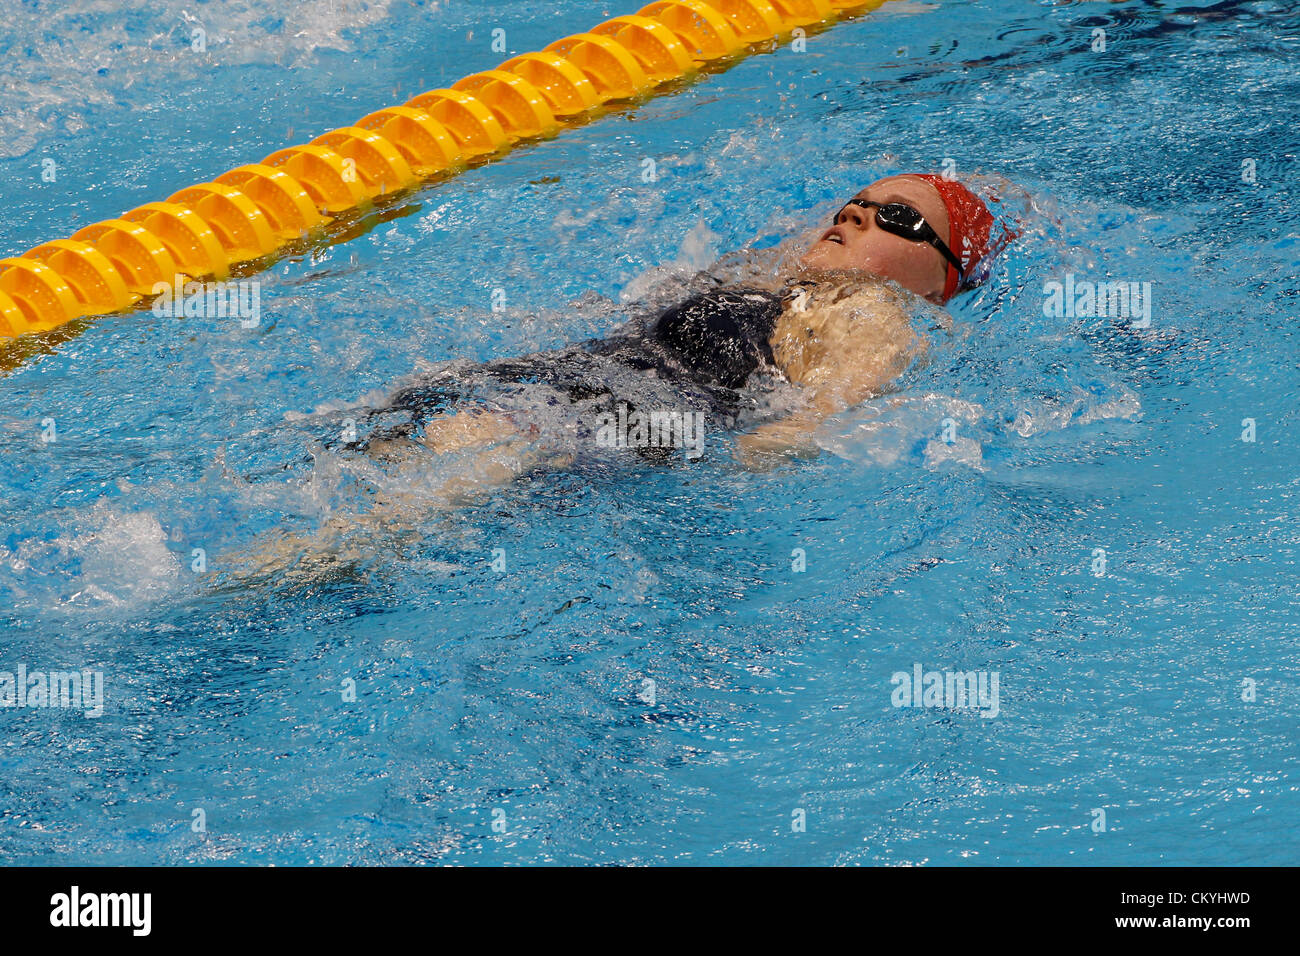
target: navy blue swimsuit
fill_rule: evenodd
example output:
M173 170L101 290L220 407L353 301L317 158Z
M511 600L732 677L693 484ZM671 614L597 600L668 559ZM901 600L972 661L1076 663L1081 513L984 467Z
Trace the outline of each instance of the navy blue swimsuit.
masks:
M739 289L735 290L713 290L696 295L662 313L651 329L649 340L653 347L646 349L644 340L596 340L586 345L591 351L612 356L633 367L655 367L666 377L679 377L703 386L735 390L742 388L749 377L761 365L774 365L774 359L769 342L782 307L782 296L766 291ZM629 344L643 350L641 354L627 352Z
M465 368L455 366L397 392L388 410L408 410L416 421L453 409L459 403L489 391L538 383L548 385L571 403L595 399L597 410L621 401L632 407L647 406L670 395L673 404L704 410L714 422L729 427L746 403L739 392L758 368L775 365L769 341L782 308L783 295L762 289L712 289L692 296L651 320L639 319L627 330L560 349L514 358L494 360ZM628 377L627 369L641 374Z

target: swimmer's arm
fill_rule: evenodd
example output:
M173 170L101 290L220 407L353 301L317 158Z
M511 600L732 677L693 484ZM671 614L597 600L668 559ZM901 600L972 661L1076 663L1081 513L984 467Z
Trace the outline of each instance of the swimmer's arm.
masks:
M886 383L867 378L850 378L850 381L808 388L806 407L779 420L765 423L736 438L735 457L750 470L766 470L785 460L816 457L821 451L813 435L826 418L844 411L877 395Z
M811 436L824 418L819 412L809 411L794 414L778 421L766 423L737 437L734 454L738 461L748 469L756 471L766 470L785 460L816 457L820 450Z
M835 367L816 369L812 375L814 382L806 385L807 403L806 408L777 421L766 423L737 438L734 455L744 466L753 470L765 470L790 459L815 457L821 452L813 434L826 418L841 413L883 393L889 386L927 348L925 340L913 334L900 310L896 324L884 335L858 337L855 347L842 352Z

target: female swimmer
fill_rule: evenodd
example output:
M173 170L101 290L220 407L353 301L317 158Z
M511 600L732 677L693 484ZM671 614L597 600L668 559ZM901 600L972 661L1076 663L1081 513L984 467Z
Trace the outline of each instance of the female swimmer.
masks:
M885 280L939 305L980 281L993 254L993 218L984 203L963 185L936 175L908 174L879 179L852 198L835 214L833 224L798 261L795 275L765 287L709 288L655 317L641 316L613 334L549 352L476 364L455 362L395 392L386 406L369 410L370 435L354 445L380 461L410 464L406 471L421 475L418 488L389 481L364 515L334 514L308 549L322 555L363 525L373 528L395 525L392 514L404 499L424 508L453 506L537 467L563 467L597 441L597 423L618 412L689 411L705 415L710 426L731 430L762 416L767 386L793 388L798 397L780 419L762 422L737 438L736 455L751 468L816 450L810 436L820 421L878 395L923 352L926 343L913 326L904 297ZM429 452L445 457L447 469L428 469ZM664 448L640 448L645 458L663 457ZM278 555L307 543L281 541Z
M744 392L754 374L763 370L802 389L803 408L781 421L765 423L739 439L738 454L752 465L765 453L798 453L819 421L876 395L915 359L924 344L913 331L901 298L879 280L889 280L935 303L944 304L959 290L977 284L987 264L993 219L984 203L960 183L932 175L909 174L884 178L858 193L835 215L833 225L798 261L798 276L772 288L718 288L696 294L650 321L643 317L613 335L553 351L466 367L454 365L398 392L376 418L396 413L405 420L372 436L366 447L374 454L393 453L397 442L416 441L438 452L514 437L537 438L540 425L509 405L510 386L544 385L549 404L574 408L567 421L587 439L594 435L590 424L622 404L626 413L653 403L702 411L714 422L731 429L760 396ZM638 381L635 394L618 394L619 368L636 370L660 388ZM538 389L532 389L529 401L536 405Z

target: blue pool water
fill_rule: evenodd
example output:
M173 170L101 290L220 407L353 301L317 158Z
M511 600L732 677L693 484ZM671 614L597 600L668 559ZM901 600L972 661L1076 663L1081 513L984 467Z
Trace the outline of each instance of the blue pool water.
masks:
M292 256L263 274L261 323L117 314L6 352L0 383L0 670L83 669L104 674L104 715L35 708L0 708L0 860L19 863L1295 864L1298 810L1300 328L1297 313L1300 16L1291 4L1263 2L981 3L902 2L698 80L420 192L351 241ZM820 457L755 474L736 465L724 435L693 465L596 465L528 476L453 516L421 514L347 573L221 587L224 562L267 534L318 527L351 491L321 433L350 407L441 360L523 354L608 331L653 288L670 289L733 249L769 250L814 228L846 197L884 173L945 166L1006 193L1022 232L986 287L953 303L954 329L896 393L845 414L819 430ZM591 1L144 3L109 4L10 2L1 27L0 253L10 255L497 63L491 30L503 28L509 55L535 49L627 9ZM998 673L1000 711L893 707L891 676L914 668ZM1044 285L1066 279L1151 283L1151 321L1045 315ZM189 45L196 24L208 33L206 53ZM200 546L212 567L191 571Z

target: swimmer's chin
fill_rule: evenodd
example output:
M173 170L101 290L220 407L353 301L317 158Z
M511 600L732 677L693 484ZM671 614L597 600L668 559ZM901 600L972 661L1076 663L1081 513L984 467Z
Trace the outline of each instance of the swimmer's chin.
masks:
M835 261L843 252L843 247L837 244L823 240L816 243L797 260L797 271L802 273L812 271L817 272L835 269L841 270L847 267L841 262Z
M837 263L824 263L816 247L798 261L795 270L796 278L831 283L843 283L849 281L868 281L887 285L937 305L943 305L942 296L935 294L921 295L888 276L874 270Z
M798 260L795 272L799 278L814 280L837 281L870 279L884 282L884 278L874 271L839 263L822 261L823 257L817 255L815 250Z

